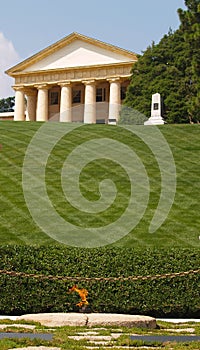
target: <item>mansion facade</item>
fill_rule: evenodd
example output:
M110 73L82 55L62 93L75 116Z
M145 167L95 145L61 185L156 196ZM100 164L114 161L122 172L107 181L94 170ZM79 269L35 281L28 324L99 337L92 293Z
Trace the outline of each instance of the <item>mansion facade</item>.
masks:
M7 74L15 79L15 84L13 87L15 91L15 106L14 121L45 121L52 120L64 122L105 123L116 123L119 116L120 106L125 96L133 64L137 61L137 57L134 53L100 41L77 33L73 33L6 71Z

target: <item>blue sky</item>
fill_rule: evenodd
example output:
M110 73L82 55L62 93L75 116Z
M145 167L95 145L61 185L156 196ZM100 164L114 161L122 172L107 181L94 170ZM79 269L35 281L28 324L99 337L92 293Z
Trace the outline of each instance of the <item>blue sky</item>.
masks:
M158 42L169 29L176 30L180 24L177 12L178 7L184 8L184 0L73 0L0 0L1 15L0 20L0 98L13 94L10 87L13 81L5 76L3 72L10 67L74 31L81 33L135 52L140 54L153 41Z

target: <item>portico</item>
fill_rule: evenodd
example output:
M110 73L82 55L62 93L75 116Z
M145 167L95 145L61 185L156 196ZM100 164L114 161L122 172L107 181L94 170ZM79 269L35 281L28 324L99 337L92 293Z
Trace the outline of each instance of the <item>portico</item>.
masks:
M137 59L134 53L116 47L76 33L72 34L7 71L7 74L15 78L15 84L13 87L16 93L15 98L15 108L14 121L40 121L45 122L51 120L63 122L105 123L116 122L119 116L120 106L125 96L126 89L129 83L132 65Z

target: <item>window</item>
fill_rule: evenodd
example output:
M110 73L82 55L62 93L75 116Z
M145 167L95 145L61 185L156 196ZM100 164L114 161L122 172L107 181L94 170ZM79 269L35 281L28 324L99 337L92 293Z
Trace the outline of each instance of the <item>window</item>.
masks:
M81 103L81 90L73 90L72 95L72 103Z
M126 86L121 86L121 101L123 101L125 99L126 95Z
M58 92L51 92L50 95L50 104L53 105L58 105L58 99L59 97Z
M96 91L96 102L104 102L106 99L106 89L104 88L97 88Z

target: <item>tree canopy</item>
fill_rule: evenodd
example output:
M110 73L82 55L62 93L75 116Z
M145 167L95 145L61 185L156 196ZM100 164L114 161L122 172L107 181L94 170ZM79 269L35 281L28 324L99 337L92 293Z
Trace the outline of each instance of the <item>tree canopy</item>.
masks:
M0 99L0 112L13 112L14 110L13 108L15 104L15 97L13 97L15 96L11 97Z
M185 0L186 10L178 9L180 24L179 29L174 32L171 30L162 38L158 44L153 43L145 50L141 56L138 56L138 62L133 66L131 79L124 104L129 107L142 113L147 117L150 117L151 103L151 95L157 92L161 94L163 102L162 115L168 123L179 123L196 122L200 120L200 21L200 0ZM123 114L120 120L123 121Z

